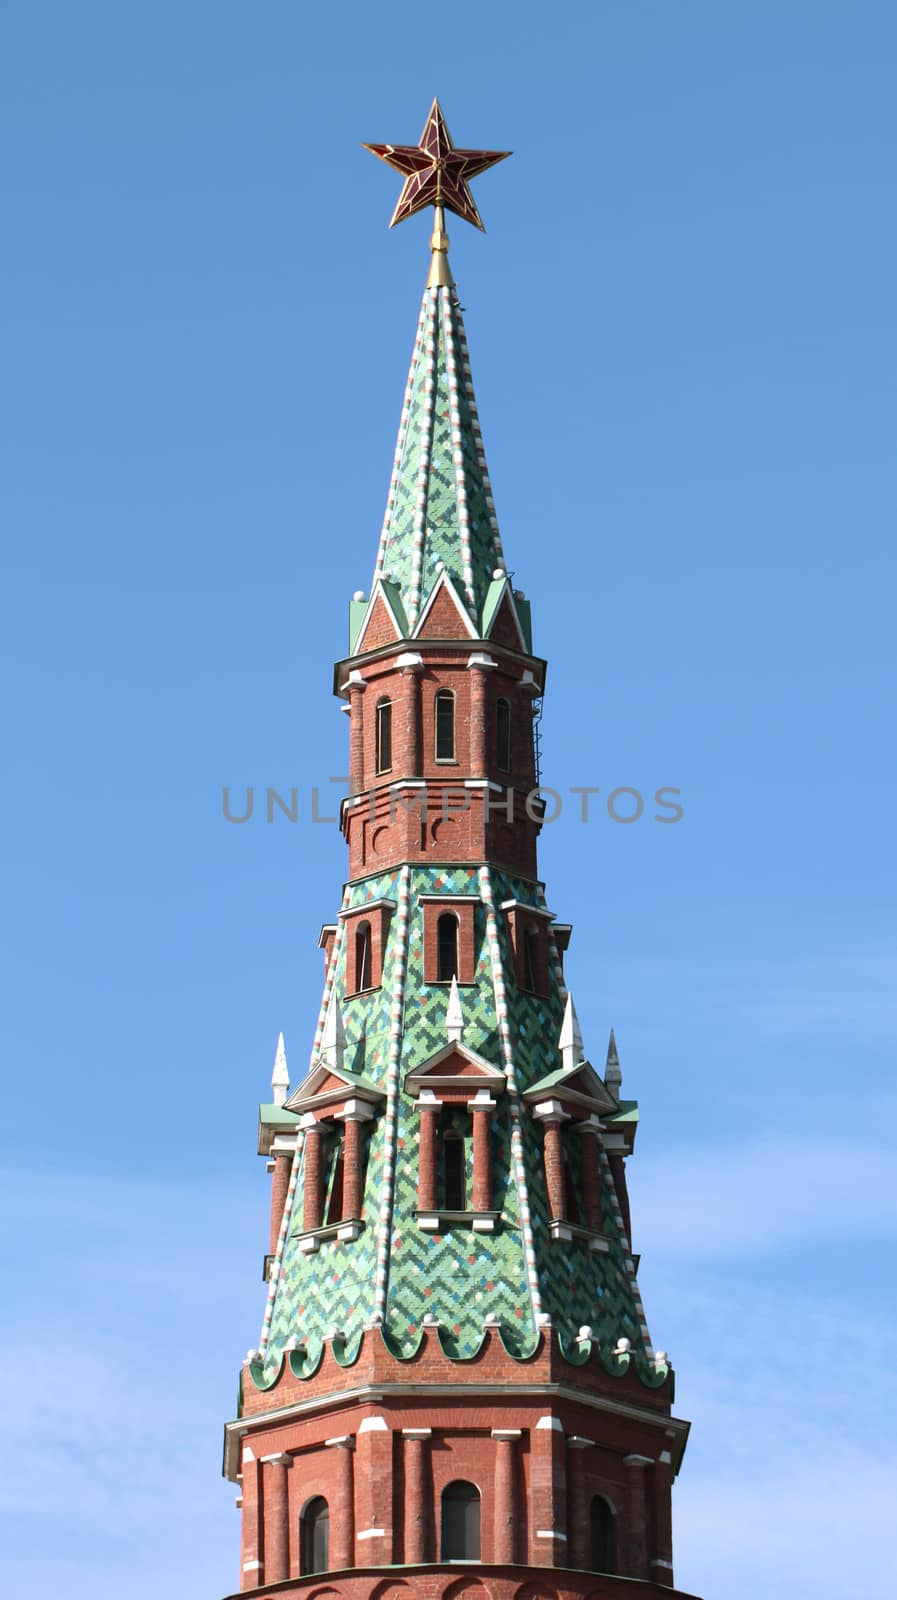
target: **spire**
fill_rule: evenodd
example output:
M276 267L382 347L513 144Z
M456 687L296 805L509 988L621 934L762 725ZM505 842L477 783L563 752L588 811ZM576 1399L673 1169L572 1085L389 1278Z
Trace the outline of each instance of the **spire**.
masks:
M605 1073L605 1085L615 1097L619 1099L619 1092L622 1082L622 1076L613 1027L611 1028L607 1053Z
M482 230L483 225L468 182L510 152L454 149L439 103L434 100L418 146L368 145L364 146L404 175L405 181L390 226L433 204L434 210L430 273L424 295L399 432L394 466L374 577L397 588L412 632L427 601L442 578L448 579L467 613L472 634L480 636L487 595L499 568L504 577L504 563L474 396L463 322L449 267L445 212L451 211Z
M583 1040L572 994L568 993L559 1040L559 1046L562 1056L563 1070L570 1070L584 1060Z
M450 1042L459 1042L463 1035L464 1022L457 977L452 977L446 1014L446 1029L447 1037Z
M327 1013L318 1056L329 1066L342 1071L346 1040L340 1005L334 989Z
M289 1093L290 1085L285 1048L283 1032L279 1032L271 1080L272 1098L274 1106L283 1106Z

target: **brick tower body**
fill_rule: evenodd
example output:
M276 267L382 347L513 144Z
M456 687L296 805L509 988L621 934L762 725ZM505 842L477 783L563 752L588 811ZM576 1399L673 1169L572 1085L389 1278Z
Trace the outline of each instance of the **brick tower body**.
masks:
M238 1415L225 1429L225 1474L240 1486L242 1592L320 1600L608 1600L673 1594L671 1491L689 1428L672 1415L673 1371L649 1341L632 1252L625 1170L637 1127L637 1103L624 1097L613 1034L602 1075L588 1062L562 964L572 930L548 906L536 863L540 824L533 722L544 690L545 662L533 653L529 604L507 578L476 409L464 330L438 212L430 280L424 293L372 589L351 602L348 655L336 665L335 687L349 714L351 791L341 810L350 868L336 920L323 928L324 990L308 1071L290 1092L282 1043L275 1064L272 1102L260 1107L259 1146L272 1175L268 1294L260 1340L241 1368Z

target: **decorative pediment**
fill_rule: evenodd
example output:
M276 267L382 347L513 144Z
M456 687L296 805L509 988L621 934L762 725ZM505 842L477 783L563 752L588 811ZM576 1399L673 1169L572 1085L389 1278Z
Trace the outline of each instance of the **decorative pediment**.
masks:
M424 1090L463 1091L466 1095L479 1089L489 1087L499 1092L505 1088L505 1072L458 1041L450 1041L431 1057L406 1074L404 1082L406 1093L418 1093Z
M421 611L414 633L414 637L453 639L478 636L470 615L447 571L442 571Z
M377 649L406 637L408 627L400 594L396 586L381 578L374 586L355 640L350 646L352 654L356 656Z
M560 1102L569 1113L578 1118L591 1114L599 1116L618 1112L620 1106L591 1064L585 1060L547 1075L525 1092L523 1098L533 1105L551 1100Z
M379 1104L385 1097L383 1092L361 1075L344 1068L338 1068L323 1060L319 1060L288 1098L285 1109L297 1113L316 1115L325 1109L339 1106L348 1100L361 1101L373 1107Z
M506 584L502 595L484 635L492 641L512 649L525 652L527 647L514 604L510 587Z

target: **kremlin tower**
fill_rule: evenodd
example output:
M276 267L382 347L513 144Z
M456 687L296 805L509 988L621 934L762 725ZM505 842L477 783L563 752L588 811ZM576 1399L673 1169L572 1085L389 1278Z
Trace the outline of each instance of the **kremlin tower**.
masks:
M672 1414L673 1370L651 1344L632 1251L626 1178L639 1112L624 1095L613 1033L601 1072L588 1058L563 968L572 927L555 916L538 875L537 847L542 817L534 733L547 668L533 650L530 605L507 574L484 453L460 306L449 268L446 210L482 227L468 182L506 153L455 149L436 101L417 147L368 146L406 178L393 222L433 204L436 226L371 587L351 600L347 654L335 666L335 691L348 711L351 783L341 814L349 871L335 919L321 929L325 982L309 1065L292 1088L280 1039L269 1102L260 1107L259 1147L273 1179L262 1335L241 1370L237 1417L225 1427L225 1475L239 1485L242 1593L307 1600L614 1600L674 1596L670 1495L689 1427Z

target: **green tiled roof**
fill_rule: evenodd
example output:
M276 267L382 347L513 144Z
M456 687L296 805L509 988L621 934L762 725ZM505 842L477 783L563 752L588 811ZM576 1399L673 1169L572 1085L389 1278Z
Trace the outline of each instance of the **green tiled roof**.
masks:
M255 1377L263 1386L274 1379L289 1339L304 1339L309 1370L316 1364L327 1330L339 1327L352 1350L370 1322L380 1322L392 1348L406 1357L418 1347L424 1313L435 1314L454 1355L468 1358L480 1348L486 1315L498 1316L507 1347L522 1357L534 1351L547 1316L571 1349L582 1325L590 1325L601 1349L612 1352L621 1336L632 1341L635 1366L648 1384L657 1381L631 1255L607 1159L602 1152L603 1230L611 1245L607 1253L591 1251L581 1242L552 1240L542 1154L542 1129L523 1095L529 1088L560 1076L558 1046L566 998L559 961L552 955L550 992L542 998L517 988L509 928L498 907L509 898L545 910L540 887L494 868L405 866L348 886L343 910L376 898L393 900L380 989L346 999L345 919L340 920L325 996L332 984L341 1003L347 1063L385 1096L384 1110L365 1126L364 1228L356 1240L327 1239L310 1255L299 1249L303 1162L300 1136L279 1250L276 1255ZM492 1111L493 1207L502 1217L494 1235L447 1224L439 1234L421 1230L416 1221L419 1114L403 1080L446 1044L447 988L424 982L422 894L467 894L475 898L476 981L460 990L464 1045L503 1071L508 1085ZM570 1141L574 1190L581 1186L579 1141ZM634 1117L634 1102L626 1101L618 1116ZM469 1133L463 1108L457 1109L458 1126Z
M494 571L504 563L476 406L461 310L454 287L428 287L424 294L399 431L395 460L374 576L395 586L412 629L443 568L448 571L478 633Z

